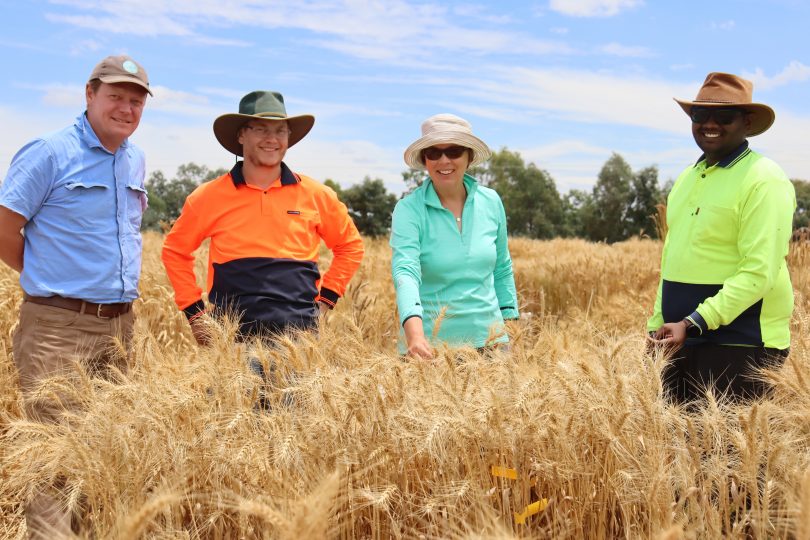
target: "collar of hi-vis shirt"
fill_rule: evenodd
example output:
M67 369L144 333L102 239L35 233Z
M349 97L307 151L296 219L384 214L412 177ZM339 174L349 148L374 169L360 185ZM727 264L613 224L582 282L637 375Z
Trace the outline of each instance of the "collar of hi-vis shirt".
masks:
M715 164L715 166L726 168L730 168L738 162L750 152L748 140L746 140L733 151ZM705 161L706 157L704 152L695 163L694 167L698 166Z
M244 161L238 161L231 170L230 173L234 186L238 188L238 187L247 185L243 172L243 167ZM286 164L282 162L281 167L280 181L282 186L291 185L299 183L300 179L296 174L292 172Z

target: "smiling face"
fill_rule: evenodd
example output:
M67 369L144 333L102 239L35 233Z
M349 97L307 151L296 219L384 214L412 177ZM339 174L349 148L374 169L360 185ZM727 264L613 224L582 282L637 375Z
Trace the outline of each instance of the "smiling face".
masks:
M244 159L252 165L259 167L279 167L287 151L290 131L286 120L251 120L244 125L239 132L238 141L242 146Z
M133 83L118 83L110 84L90 81L86 87L87 118L95 133L104 147L113 152L135 131L139 124L146 100L147 93L144 88Z
M441 186L446 186L461 185L463 182L463 177L469 165L471 157L470 150L465 148L458 157L452 158L445 153L443 153L439 156L432 155L431 149L435 149L444 150L454 148L458 148L458 145L450 144L437 144L425 150L422 155L424 160L425 167L434 184ZM429 159L434 156L438 159Z
M711 166L717 163L737 149L745 140L751 125L750 117L743 108L723 108L724 111L731 111L730 115L725 113L725 118L717 119L721 114L709 107L702 108L710 114L695 114L702 110L698 107L693 107L692 120L692 132L695 141L706 157L707 164Z

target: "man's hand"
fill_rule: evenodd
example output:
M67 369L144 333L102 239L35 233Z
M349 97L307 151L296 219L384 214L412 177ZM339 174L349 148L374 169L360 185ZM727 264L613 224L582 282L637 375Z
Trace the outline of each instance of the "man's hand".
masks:
M331 311L331 307L327 304L326 303L321 301L317 301L318 308L319 312L318 314L319 320L323 320L325 318L326 314L330 312Z
M210 345L212 337L212 329L213 321L205 314L201 314L189 320L192 333L198 345L205 347Z
M426 360L432 360L434 356L433 350L425 337L422 325L422 319L419 317L411 317L404 323L404 329L407 346L407 354L415 359Z
M675 350L679 349L684 343L687 337L686 330L686 323L683 321L672 323L666 323L656 330L651 337L647 338L655 345L662 345Z

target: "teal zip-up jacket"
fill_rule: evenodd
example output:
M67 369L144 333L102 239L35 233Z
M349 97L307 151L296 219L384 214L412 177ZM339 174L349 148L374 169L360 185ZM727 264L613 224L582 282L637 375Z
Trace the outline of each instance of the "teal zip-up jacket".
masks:
M397 203L393 214L390 244L392 248L392 274L396 290L400 327L411 317L421 317L426 338L433 344L444 343L477 347L509 341L503 330L503 320L519 318L517 297L511 259L508 248L506 216L501 199L494 190L479 185L473 177L465 174L464 179L467 197L462 214L462 231L458 230L454 215L442 206L431 180L427 180L418 188ZM400 331L400 351L405 351L404 334Z
M778 165L750 149L747 143L710 168L703 157L678 177L668 198L667 213L668 232L662 253L661 276L654 312L647 325L648 330L655 331L665 322L676 322L689 317L702 332L700 337L687 339L687 345L705 344L754 346L785 349L790 347L790 320L794 304L792 287L786 263L796 202L793 185Z

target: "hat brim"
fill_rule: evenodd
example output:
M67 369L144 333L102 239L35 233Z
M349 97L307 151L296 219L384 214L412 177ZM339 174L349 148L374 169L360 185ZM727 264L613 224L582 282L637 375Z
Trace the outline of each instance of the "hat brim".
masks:
M233 113L220 116L214 121L213 130L218 142L228 151L238 156L243 157L243 146L238 141L238 132L247 121L254 120L286 121L291 132L288 142L288 147L292 147L307 135L314 125L314 116L308 114L288 117L269 115L250 115Z
M744 109L750 113L750 117L751 125L746 136L755 136L765 132L772 126L775 120L775 113L773 109L767 105L758 103L739 103L719 102L691 101L681 100L673 98L689 117L692 106L707 107L738 107Z
M106 84L127 83L135 84L145 89L149 95L154 97L152 92L148 85L139 79L135 77L119 76L107 76L103 77L100 77L97 79Z
M488 146L480 139L471 134L462 132L445 131L432 133L421 137L408 146L404 153L404 161L410 168L424 170L425 166L421 160L421 153L425 149L438 144L454 144L468 148L473 151L473 157L468 167L479 165L491 158L492 153Z

